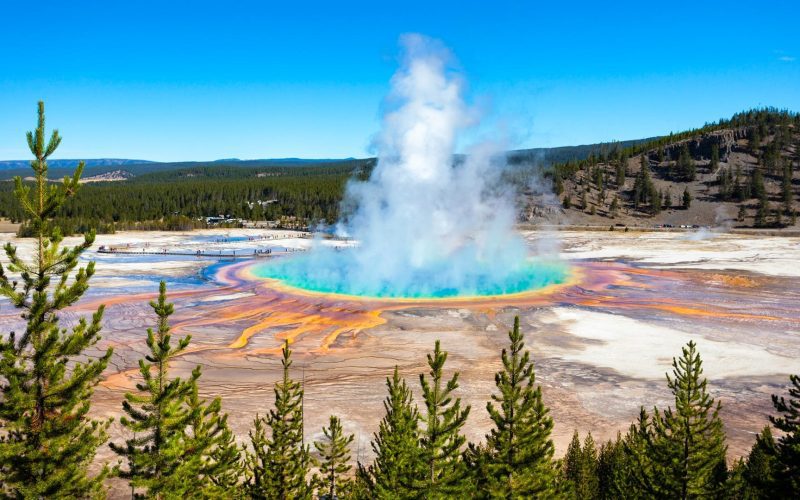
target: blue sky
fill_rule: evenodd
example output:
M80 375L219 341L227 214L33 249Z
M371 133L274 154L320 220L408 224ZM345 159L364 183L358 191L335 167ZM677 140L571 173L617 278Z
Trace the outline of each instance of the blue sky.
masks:
M370 2L203 2L84 2L4 2L0 27L0 159L26 159L24 132L34 127L36 100L45 99L49 125L58 127L64 137L58 158L124 157L158 160L207 160L220 158L341 157L370 155L370 139L380 126L380 105L398 61L400 34L414 32L439 39L453 51L469 83L469 97L486 109L487 121L501 129L512 147L554 146L646 137L697 126L747 108L768 105L800 111L800 1L663 2L661 6L640 2L431 1Z

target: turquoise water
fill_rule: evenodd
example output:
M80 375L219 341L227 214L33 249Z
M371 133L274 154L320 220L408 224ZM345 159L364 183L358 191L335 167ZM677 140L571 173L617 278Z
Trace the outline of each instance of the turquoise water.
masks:
M568 267L565 263L526 260L510 269L494 263L475 263L465 268L455 269L446 262L416 270L410 269L399 277L395 276L390 280L376 278L381 273L373 272L356 260L351 252L327 252L321 257L311 253L266 261L255 265L251 272L257 277L275 279L292 287L317 292L381 298L444 298L503 295L536 290L554 284L563 283L568 277ZM373 266L381 266L377 261Z

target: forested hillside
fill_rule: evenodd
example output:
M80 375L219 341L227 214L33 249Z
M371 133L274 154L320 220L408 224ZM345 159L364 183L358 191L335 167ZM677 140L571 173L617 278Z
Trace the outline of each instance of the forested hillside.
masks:
M616 148L603 155L591 155L584 160L556 164L548 175L557 198L544 196L528 191L522 215L525 219L584 224L621 223L639 225L673 225L690 224L780 228L795 224L798 207L798 191L800 163L800 114L774 109L750 110L695 130L674 134L624 148Z
M56 220L67 233L80 232L92 226L102 233L127 228L154 229L187 229L204 225L197 218L208 216L224 215L252 220L275 220L283 216L297 217L306 220L334 222L338 216L339 205L347 180L370 168L372 160L355 160L317 166L253 167L198 166L163 172L147 173L126 181L93 183L82 186L76 197L70 199L60 211ZM13 182L2 182L0 186L0 215L15 221L22 221L21 207L13 200Z

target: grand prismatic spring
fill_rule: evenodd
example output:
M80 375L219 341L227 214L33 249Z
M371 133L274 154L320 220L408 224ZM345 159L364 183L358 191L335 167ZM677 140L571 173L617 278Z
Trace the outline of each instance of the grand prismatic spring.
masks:
M173 323L175 335L192 334L191 348L174 367L184 374L201 364L204 395L223 395L235 430L245 436L253 414L269 409L272 385L281 372L277 353L285 339L292 341L297 376L305 379L307 429L317 429L331 412L349 415L348 429L361 437L360 453L368 454L368 440L381 417L385 378L396 364L411 383L425 370L425 355L439 338L450 353L449 369L461 371L461 396L475 408L467 431L477 440L489 425L481 408L493 390L493 376L514 315L519 315L537 367L537 378L556 419L555 442L562 451L574 429L589 431L602 440L627 427L641 405L669 403L663 377L680 346L692 338L700 346L712 392L721 399L732 453L744 453L770 410L769 395L778 391L800 356L797 269L791 264L800 258L800 239L721 234L701 240L678 233L561 232L558 256L566 269L563 281L516 294L435 298L366 297L306 290L261 275L266 265L264 258L218 261L210 254L272 249L276 266L310 254L294 252L314 247L314 241L289 232L258 230L220 230L190 233L125 233L98 236L98 245L125 247L133 254L91 253L86 257L97 261L97 271L89 296L64 317L70 322L102 303L107 305L103 339L96 349L115 348L114 359L96 396L98 413L117 416L122 393L133 388L147 328L155 323L147 301L154 297L159 279L166 279L176 310ZM535 231L516 232L528 248L534 249L553 236ZM160 256L163 248L191 251L205 249L203 257ZM0 320L13 327L21 325L16 310L2 306ZM332 248L350 246L333 240L316 243ZM19 240L22 250L31 241Z

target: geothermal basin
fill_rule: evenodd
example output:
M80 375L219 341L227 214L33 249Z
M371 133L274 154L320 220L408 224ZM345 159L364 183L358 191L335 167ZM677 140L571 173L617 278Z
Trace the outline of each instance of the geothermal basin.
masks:
M238 438L245 439L253 417L272 407L272 385L280 375L279 348L286 339L292 343L294 376L305 381L306 438L314 440L331 413L341 416L347 431L356 434L353 457L362 461L370 458L369 440L383 414L384 381L396 364L416 391L418 374L426 371L425 356L438 338L449 353L446 372L461 371L459 396L474 407L465 430L471 440L481 440L490 423L484 407L494 389L493 375L500 367L500 353L515 315L519 316L545 398L555 420L554 436L558 454L563 452L574 429L603 441L625 431L642 405L664 407L671 403L664 379L672 360L688 340L697 341L712 395L721 400L732 457L746 452L771 411L770 394L783 392L790 373L800 372L800 311L797 306L800 295L800 238L723 234L699 237L686 233L559 232L559 261L529 261L509 288L478 290L479 294L440 290L414 296L370 295L294 281L291 267L308 257L312 241L293 232L258 230L211 230L186 233L122 233L101 236L85 258L98 264L88 295L62 317L68 324L106 303L103 336L96 352L114 347L114 357L95 396L94 413L106 416L120 416L123 392L133 390L138 377L137 362L146 349L146 329L156 321L146 302L155 296L159 280L164 279L176 308L172 321L175 335L193 335L189 350L172 366L180 375L202 365L201 391L205 397L220 396ZM2 301L0 313L5 331L20 329L19 313ZM550 236L533 230L518 232L533 253ZM265 250L287 256L221 260L213 253L248 255ZM334 252L347 253L350 243L331 240L320 243ZM2 234L0 239L16 243L24 255L33 242ZM191 253L203 248L201 256L165 255L166 250ZM97 253L100 245L131 253ZM112 425L112 440L122 440L119 428ZM99 459L116 460L106 448Z

